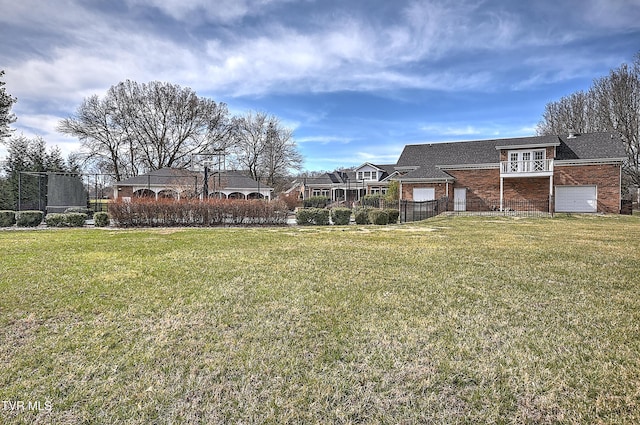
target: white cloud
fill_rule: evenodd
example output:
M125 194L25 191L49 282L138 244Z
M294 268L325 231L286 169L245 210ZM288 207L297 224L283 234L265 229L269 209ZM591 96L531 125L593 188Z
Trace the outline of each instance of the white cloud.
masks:
M354 140L353 138L337 136L306 136L308 137L296 138L296 143L317 143L322 145L339 143L340 144L348 144Z
M247 16L255 16L264 13L266 7L272 4L285 2L294 0L218 0L214 1L206 0L125 0L131 6L150 7L154 7L160 10L167 15L177 20L193 24L194 19L197 22L207 19L216 22L228 23L239 20Z

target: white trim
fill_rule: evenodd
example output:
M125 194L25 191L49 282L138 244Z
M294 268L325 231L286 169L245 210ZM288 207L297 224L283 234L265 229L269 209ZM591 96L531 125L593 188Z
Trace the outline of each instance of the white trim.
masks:
M455 178L451 177L453 178L421 178L401 179L403 178L397 179L397 180L401 182L408 183L441 183L454 182Z
M551 147L555 147L560 146L560 142L555 142L551 143L542 143L522 145L516 145L504 146L500 145L495 147L497 151L498 150L524 149L531 149Z
M561 160L556 160L554 165L567 166L571 166L588 165L592 164L595 165L599 164L604 165L610 164L612 165L616 165L620 164L624 162L626 158L607 158L603 159L583 159Z
M500 163L484 163L482 164L466 164L444 165L436 165L435 168L442 170L458 170L481 169L493 169L500 168Z

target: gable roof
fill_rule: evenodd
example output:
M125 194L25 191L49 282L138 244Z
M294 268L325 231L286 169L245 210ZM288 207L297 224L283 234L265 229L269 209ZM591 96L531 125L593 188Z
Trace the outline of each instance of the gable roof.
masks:
M395 168L401 171L408 171L399 179L403 180L416 179L452 179L451 175L439 168L450 166L485 166L489 168L498 167L500 160L500 149L519 148L536 148L548 146L556 146L556 160L602 160L606 159L622 161L626 156L624 148L619 138L611 133L592 133L579 135L574 137L549 135L518 138L471 141L407 145L403 151Z

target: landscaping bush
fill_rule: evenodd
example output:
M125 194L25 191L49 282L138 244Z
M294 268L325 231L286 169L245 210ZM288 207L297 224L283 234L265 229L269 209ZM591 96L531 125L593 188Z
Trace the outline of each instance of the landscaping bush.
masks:
M93 217L94 221L94 225L97 227L105 227L109 225L109 218L107 213L105 212L96 212Z
M391 208L383 210L387 212L389 219L389 224L395 224L397 223L399 218L400 212L398 209L392 209Z
M325 196L314 196L304 200L303 203L304 208L325 208L330 202L330 198L329 198Z
M15 212L16 211L7 210L3 210L1 211L0 212L0 227L8 227L12 226L16 223Z
M335 208L331 210L331 219L334 225L348 225L350 220L351 214L351 210L347 208Z
M20 211L16 213L16 225L20 227L36 227L42 223L45 214L41 211L25 210L27 211Z
M93 211L88 208L84 207L71 207L66 209L65 209L64 213L66 214L73 213L82 213L86 215L88 217L92 217L93 213Z
M329 216L330 218L330 211L326 209L320 208L309 208L305 209L299 209L296 213L296 221L298 225L329 225L330 223Z
M277 198L282 201L286 204L288 211L294 211L296 207L303 206L300 197L300 192L296 191L293 191L289 193L283 193Z
M370 224L381 225L387 225L389 222L389 217L388 213L384 210L377 209L373 209L369 211L369 216L368 216Z
M354 217L356 224L362 225L366 224L370 224L369 217L369 211L372 209L366 208L365 208L357 210L354 214Z
M126 227L144 227L207 226L244 225L285 225L288 211L286 205L280 201L268 202L261 200L243 200L209 199L204 201L197 199L184 199L179 201L171 199L164 199L156 200L140 198L125 202L120 200L109 203L109 217L117 226Z
M80 227L84 226L85 221L87 218L87 214L83 213L77 213L71 212L73 213L65 213L64 216L65 220L65 224L70 227Z
M50 213L45 216L45 222L47 226L52 227L62 227L66 226L65 214L59 213Z
M362 198L362 202L363 206L367 207L371 207L378 208L380 207L381 200L384 200L384 196L380 194L374 194L372 195L366 195Z

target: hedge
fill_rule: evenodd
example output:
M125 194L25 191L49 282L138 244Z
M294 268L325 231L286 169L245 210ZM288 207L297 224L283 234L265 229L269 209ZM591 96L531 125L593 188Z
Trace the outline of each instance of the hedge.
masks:
M326 209L320 208L309 208L305 209L299 209L296 213L296 221L298 225L329 225L330 223L329 216L330 218L330 211Z
M115 225L122 227L163 227L253 225L286 225L287 209L285 204L279 201L267 202L260 200L242 200L210 199L206 200L192 199L175 200L169 199L152 200L141 198L125 202L121 200L109 203L109 216Z
M105 212L96 212L93 217L94 219L94 225L97 227L105 227L109 225L109 217L107 213Z
M50 227L62 227L66 226L65 214L61 213L50 213L46 215L45 220L46 225Z
M400 211L397 209L393 209L389 208L391 209L387 209L383 210L386 211L388 215L389 219L389 224L396 224L398 221L400 215Z
M331 210L331 219L334 225L349 225L350 219L352 213L350 209L346 208L335 208Z
M90 209L85 207L71 207L66 209L65 209L64 213L66 214L71 213L82 213L86 215L88 217L92 217L94 211Z
M371 207L378 208L381 206L380 204L383 199L384 199L384 195L378 194L372 194L368 195L365 195L362 200L362 202L363 206L367 207Z
M369 211L368 219L369 217L369 222L376 225L387 225L389 222L389 217L388 213L384 210L377 209L373 209Z
M354 217L356 224L362 225L366 224L370 224L369 218L369 214L370 208L363 208L358 210L354 213Z
M8 227L13 226L16 222L15 211L9 210L1 210L0 213L0 227Z
M87 218L87 214L83 213L72 212L70 213L63 214L65 215L65 222L67 226L72 227L83 227Z
M45 223L50 227L81 227L84 225L87 215L83 213L48 213L45 218Z
M330 198L329 198L325 196L314 196L304 200L303 203L304 208L325 208L330 202Z
M16 225L20 227L36 227L42 223L45 214L41 211L27 210L25 211L20 211L16 213Z

